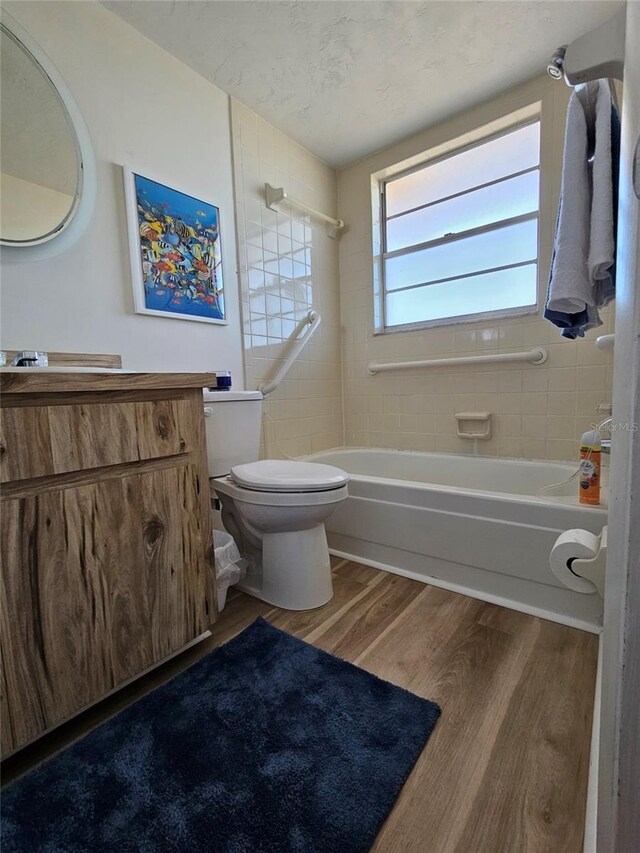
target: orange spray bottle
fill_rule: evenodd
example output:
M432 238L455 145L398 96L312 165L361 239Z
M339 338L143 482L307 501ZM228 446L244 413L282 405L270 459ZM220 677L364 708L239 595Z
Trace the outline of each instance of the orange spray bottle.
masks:
M583 504L595 506L600 504L601 443L599 430L595 429L584 433L581 440L580 457L579 502Z

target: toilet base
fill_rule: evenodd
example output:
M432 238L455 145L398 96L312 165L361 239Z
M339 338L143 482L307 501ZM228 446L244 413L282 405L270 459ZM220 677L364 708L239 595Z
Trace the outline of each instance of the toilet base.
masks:
M315 609L324 605L333 598L333 589L329 554L324 523L304 530L262 534L262 570L253 575L250 571L237 588L279 608L298 611Z

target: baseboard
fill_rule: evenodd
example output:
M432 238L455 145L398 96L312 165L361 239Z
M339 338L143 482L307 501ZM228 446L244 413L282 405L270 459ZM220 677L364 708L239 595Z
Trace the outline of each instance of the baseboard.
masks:
M470 597L560 624L595 634L600 634L603 626L577 618L560 614L538 607L519 602L493 594L483 592L468 586L450 582L434 577L404 569L333 548L329 548L330 554L408 578Z

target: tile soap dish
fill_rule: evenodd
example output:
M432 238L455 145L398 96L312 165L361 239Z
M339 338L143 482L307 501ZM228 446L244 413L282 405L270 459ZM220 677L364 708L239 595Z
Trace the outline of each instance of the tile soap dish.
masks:
M487 412L463 412L455 414L457 425L457 435L461 438L477 440L487 440L491 438L491 413Z

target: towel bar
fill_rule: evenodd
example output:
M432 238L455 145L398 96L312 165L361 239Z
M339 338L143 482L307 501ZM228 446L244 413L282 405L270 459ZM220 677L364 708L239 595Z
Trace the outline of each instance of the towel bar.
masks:
M345 226L345 222L340 219L336 219L325 214L289 196L283 188L274 188L269 183L265 183L265 191L266 205L270 210L278 211L280 202L285 201L309 214L326 222L328 226L327 233L330 238L336 238Z

